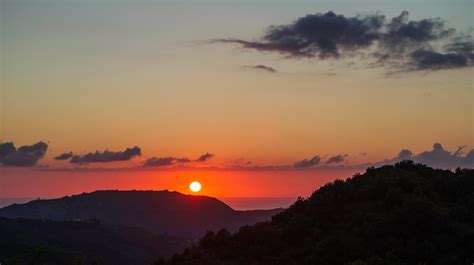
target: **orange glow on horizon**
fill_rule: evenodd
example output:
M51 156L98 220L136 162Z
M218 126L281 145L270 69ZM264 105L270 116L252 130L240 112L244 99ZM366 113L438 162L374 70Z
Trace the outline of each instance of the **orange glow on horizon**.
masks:
M34 171L22 168L4 168L2 172L2 185L0 185L0 194L4 197L32 197L51 198L77 194L99 190L166 190L179 192L185 194L197 194L190 190L190 183L197 180L202 184L199 194L203 194L203 189L205 185L205 195L218 198L243 197L289 197L308 196L320 186L337 179L344 179L353 175L356 171L352 170L324 171L326 170L312 171L242 170L170 170L131 172L127 171L88 171L65 175L68 172L54 171ZM32 185L19 185L27 182Z

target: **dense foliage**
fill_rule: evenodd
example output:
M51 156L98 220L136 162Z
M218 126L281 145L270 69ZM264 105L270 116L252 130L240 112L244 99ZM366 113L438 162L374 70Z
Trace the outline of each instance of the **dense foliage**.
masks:
M432 265L461 264L472 265L474 261L474 170L459 169L454 172L446 170L437 170L407 161L391 166L385 166L376 169L370 168L362 175L357 175L345 181L338 180L319 189L306 199L300 199L288 209L273 217L271 221L243 227L234 235L222 229L216 233L210 232L195 245L169 260L168 264L193 265L217 264L224 265L280 264L285 265L298 264L351 265L428 264Z
M70 264L79 265L100 264L129 265L150 264L156 259L156 255L167 256L184 249L188 242L182 239L162 235L158 236L139 228L116 226L101 224L96 220L77 222L70 221L66 222L19 219L10 219L0 218L0 264L5 265L66 265Z

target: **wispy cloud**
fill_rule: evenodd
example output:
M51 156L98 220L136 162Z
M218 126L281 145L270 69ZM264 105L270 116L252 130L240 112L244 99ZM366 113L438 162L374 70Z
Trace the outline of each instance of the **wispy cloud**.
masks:
M205 153L195 160L197 162L205 162L209 160L215 156L214 154L210 153Z
M244 68L249 69L257 70L262 71L273 73L277 72L277 70L276 69L272 67L259 64L259 65L248 66L244 66Z
M184 163L191 162L191 160L187 158L166 157L159 157L161 158L155 157L153 157L148 159L143 163L143 167L157 167L168 166L173 165L177 163Z
M178 158L180 157L152 157L146 160L145 161L142 165L142 166L147 168L156 167L161 167L172 166L181 165L185 163L204 162L205 162L209 160L215 156L214 154L210 153L206 153L193 160L192 160L186 157Z
M307 168L316 166L320 164L321 158L319 155L317 155L312 158L304 159L300 161L295 162L293 165L294 168Z
M64 153L59 155L53 158L56 160L67 160L73 157L74 156L73 152L67 152L69 153Z
M326 164L340 163L345 161L345 158L349 155L347 154L343 154L345 155L339 154L335 155L334 155L329 158L325 163Z
M125 161L129 160L136 156L141 156L141 149L136 146L132 148L127 148L123 151L108 151L110 150L92 152L84 155L76 155L71 158L70 163L82 164L93 163L106 162Z

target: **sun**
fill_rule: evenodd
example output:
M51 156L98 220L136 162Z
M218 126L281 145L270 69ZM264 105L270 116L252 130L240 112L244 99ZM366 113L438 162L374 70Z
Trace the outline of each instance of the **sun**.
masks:
M201 184L199 182L195 181L194 180L191 184L190 182L189 189L193 192L199 192L201 189Z

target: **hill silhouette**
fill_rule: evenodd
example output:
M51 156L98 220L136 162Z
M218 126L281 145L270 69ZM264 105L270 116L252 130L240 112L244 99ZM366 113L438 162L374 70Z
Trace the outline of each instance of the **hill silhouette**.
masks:
M472 265L474 258L474 170L466 169L459 169L454 172L446 170L437 170L408 161L404 161L393 166L384 166L376 169L370 168L362 175L356 175L345 181L338 180L319 189L306 199L300 199L288 209L274 216L271 221L243 227L234 235L224 230L208 233L194 245L168 261L168 264L195 265L218 264L222 265L309 264L342 265L377 265L428 264L435 265L458 264Z
M7 265L32 264L103 264L126 265L135 264L149 265L156 259L156 255L167 257L183 249L189 243L183 239L162 235L155 235L139 228L100 224L95 219L88 222L31 220L27 219L10 219L0 218L0 263Z
M253 224L261 221L268 220L283 209L266 210L236 211L224 203L212 197L185 195L177 192L161 191L120 191L110 190L108 191L100 191L65 197L58 199L32 201L25 204L16 204L0 209L0 217L11 218L21 218L64 221L71 220L79 221L83 220L96 219L105 224L114 224L140 227L157 234L165 234L188 238L196 238L204 235L206 231L224 228L231 231L236 231L241 225Z

